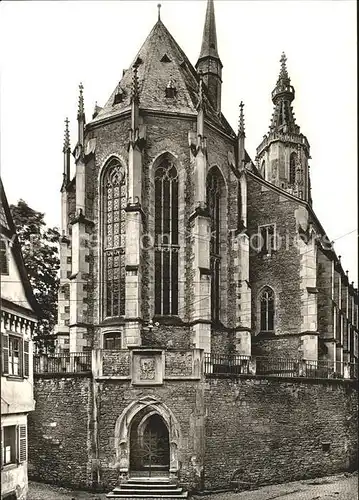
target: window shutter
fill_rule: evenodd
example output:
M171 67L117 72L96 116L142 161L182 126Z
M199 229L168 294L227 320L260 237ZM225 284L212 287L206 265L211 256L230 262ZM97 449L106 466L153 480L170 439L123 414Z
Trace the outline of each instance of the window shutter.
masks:
M23 373L24 377L29 377L29 341L24 341L23 350L23 361L24 365L23 368L24 372Z
M18 462L21 463L26 462L27 458L27 426L25 425L19 425L18 428Z
M9 370L9 336L6 334L2 334L2 373L4 374L8 374Z
M3 467L4 457L4 429L5 428L1 427L1 468Z

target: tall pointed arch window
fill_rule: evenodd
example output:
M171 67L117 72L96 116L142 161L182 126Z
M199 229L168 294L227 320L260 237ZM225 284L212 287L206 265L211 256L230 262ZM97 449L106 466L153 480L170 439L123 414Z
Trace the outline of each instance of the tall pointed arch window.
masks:
M292 152L290 156L289 175L289 184L294 185L296 178L296 171L297 157L296 153Z
M165 160L155 169L155 315L178 315L178 253L179 249L178 230L178 175L177 170L173 163L169 160Z
M265 287L262 291L259 298L260 304L260 332L274 332L274 311L275 313L274 304L274 294L273 290L269 287Z
M125 249L125 217L126 195L125 172L124 168L117 159L113 158L107 164L103 181L103 221L104 277L103 281L104 285L104 313L105 317L123 316L125 313L125 261L124 257Z
M221 220L222 216L221 205L221 193L223 186L223 179L219 169L215 167L210 170L207 179L207 205L209 210L211 231L210 252L211 284L211 317L212 321L219 321L220 317L220 284L221 262Z

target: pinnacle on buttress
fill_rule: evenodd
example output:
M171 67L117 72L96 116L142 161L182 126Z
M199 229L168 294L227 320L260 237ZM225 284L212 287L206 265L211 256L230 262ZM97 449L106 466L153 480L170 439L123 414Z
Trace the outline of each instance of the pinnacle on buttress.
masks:
M202 106L203 106L203 74L200 70L199 72L199 79L198 96L198 102L197 106L198 108Z
M65 122L64 140L63 151L64 153L68 150L70 149L70 141L69 126L69 122L68 117L66 117Z
M79 94L78 113L78 118L84 116L84 105L83 90L84 88L82 83L80 83L79 86Z
M241 135L245 136L245 128L244 117L244 113L243 109L244 107L244 103L241 101L239 105L240 110L239 119L238 130L238 134Z
M133 76L132 83L131 96L131 100L132 102L139 103L139 88L138 69L138 64L137 60L133 67Z

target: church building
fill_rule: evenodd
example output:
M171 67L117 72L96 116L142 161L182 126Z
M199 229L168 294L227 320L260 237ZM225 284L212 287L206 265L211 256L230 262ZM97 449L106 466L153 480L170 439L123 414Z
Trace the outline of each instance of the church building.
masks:
M309 142L296 123L292 105L295 94L286 66L286 56L282 53L278 79L271 94L274 108L268 132L258 147L255 162L246 153L243 102L240 107L238 132L232 129L221 112L222 65L218 49L213 1L208 1L201 51L194 68L159 18L134 60L103 107L96 106L90 123L85 121L83 89L81 85L78 112L78 141L73 152L76 165L75 177L70 176L71 154L68 125L66 121L62 199L61 286L59 297L58 338L72 352L101 348L151 346L203 349L205 353L284 356L314 360L353 361L357 355L358 301L357 294L312 208L309 161L311 156Z
M250 159L245 146L244 105L233 96L235 105L239 105L239 127L235 132L222 114L221 95L223 70L218 43L213 0L208 0L201 49L194 67L159 17L149 35L103 107L96 105L90 122L85 119L83 88L80 84L77 145L71 150L68 120L65 128L63 180L61 190L62 224L59 317L56 332L59 353L91 359L93 383L75 391L80 381L59 383L57 397L68 404L73 396L73 412L66 411L66 428L73 428L67 439L60 416L46 432L46 443L34 423L33 466L55 481L45 464L53 463L77 485L102 485L106 490L134 477L135 471L162 471L184 488L196 490L228 486L236 473L254 482L259 469L267 482L348 468L356 452L350 441L347 426L341 435L336 429L337 419L331 418L305 441L303 435L312 427L304 418L320 418L334 401L344 411L345 390L334 386L339 395L312 393L314 385L298 384L293 390L263 378L265 373L275 374L275 361L283 358L306 368L328 366L336 378L354 379L347 366L355 367L358 359L358 295L313 209L310 176L310 144L294 118L295 90L289 75L285 53L280 58L279 74L272 91L273 115L268 118L269 130L259 144L255 159ZM296 458L281 459L286 437L291 440L288 421L305 422ZM40 375L37 384L37 407L45 422L46 408L56 395ZM215 378L216 371L231 363L246 370L247 381L235 382ZM322 452L313 460L312 449L334 439L336 461ZM71 471L60 467L61 456L70 463L69 447L76 457L81 446L88 447ZM65 441L57 452L50 446L52 435L55 443ZM75 176L71 175L71 154L75 161ZM271 450L264 465L263 449ZM269 372L263 368L263 360L272 365ZM298 398L282 410L288 398ZM304 410L298 402L308 401Z

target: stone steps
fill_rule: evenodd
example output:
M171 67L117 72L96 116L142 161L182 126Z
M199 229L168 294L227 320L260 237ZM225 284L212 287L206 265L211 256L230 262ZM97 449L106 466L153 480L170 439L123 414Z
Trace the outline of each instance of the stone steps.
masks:
M105 496L110 499L121 498L122 500L139 499L143 500L148 499L152 500L169 499L175 500L178 499L186 499L188 494L180 487L169 482L168 478L155 477L157 478L131 478L127 481L114 488L111 492Z

